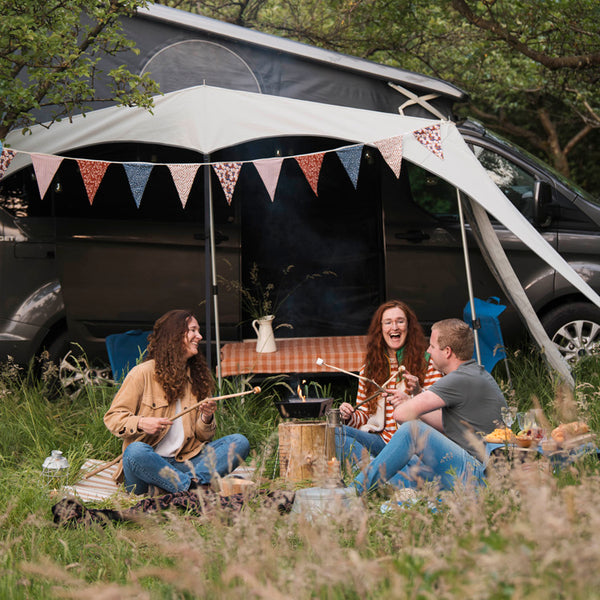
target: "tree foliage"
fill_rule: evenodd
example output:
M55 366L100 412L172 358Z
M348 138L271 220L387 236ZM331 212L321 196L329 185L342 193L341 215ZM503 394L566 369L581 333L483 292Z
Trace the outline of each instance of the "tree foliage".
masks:
M164 4L337 51L434 76L451 82L470 93L470 103L456 108L459 116L473 116L554 165L559 171L592 190L600 188L600 176L593 165L600 157L600 101L597 91L600 75L600 4L594 0L204 0L163 0Z
M58 120L90 107L90 103L99 100L115 100L121 104L151 107L151 94L158 91L157 85L148 77L132 74L122 65L102 75L109 81L110 97L98 98L95 85L99 74L97 64L103 54L115 55L126 50L135 50L132 43L121 32L119 17L133 14L137 7L145 5L145 0L45 0L41 2L33 0L1 0L0 5L0 140L14 127L27 127L37 122L36 110L51 106L51 121Z

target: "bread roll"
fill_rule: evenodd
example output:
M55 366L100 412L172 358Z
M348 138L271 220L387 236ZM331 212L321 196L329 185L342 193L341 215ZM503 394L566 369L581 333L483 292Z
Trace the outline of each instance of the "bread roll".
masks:
M589 428L587 424L579 421L561 424L550 433L553 440L559 443L563 443L570 438L576 437L585 434L589 432Z

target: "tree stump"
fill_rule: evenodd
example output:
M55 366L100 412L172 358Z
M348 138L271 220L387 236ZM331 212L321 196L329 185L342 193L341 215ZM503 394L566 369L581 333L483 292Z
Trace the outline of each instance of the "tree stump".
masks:
M297 482L305 480L311 480L323 474L325 459L335 451L331 446L331 440L327 441L327 423L318 421L305 421L301 422L289 422L281 423L278 428L279 440L280 476L291 482Z

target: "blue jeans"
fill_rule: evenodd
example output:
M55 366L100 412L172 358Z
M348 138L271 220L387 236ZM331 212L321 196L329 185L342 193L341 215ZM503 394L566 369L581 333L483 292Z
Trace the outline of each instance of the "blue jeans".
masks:
M343 464L347 461L354 465L359 465L364 452L368 452L367 456L375 457L384 449L386 444L379 434L366 432L347 425L343 425L336 429L336 452L338 460Z
M192 478L197 479L200 484L210 483L213 475L223 476L235 469L249 455L249 441L242 434L232 434L207 443L197 455L185 462L179 462L172 458L166 458L158 455L150 445L142 442L133 442L125 450L123 456L123 468L126 490L139 495L147 492L150 484L157 486L169 492L185 491L189 489Z
M367 470L356 477L353 483L359 493L373 489L382 482L388 481L398 487L415 487L419 479L438 482L441 489L452 489L457 479L467 482L471 477L478 481L483 479L484 465L460 446L438 431L421 421L416 420L402 424L385 447L370 464Z

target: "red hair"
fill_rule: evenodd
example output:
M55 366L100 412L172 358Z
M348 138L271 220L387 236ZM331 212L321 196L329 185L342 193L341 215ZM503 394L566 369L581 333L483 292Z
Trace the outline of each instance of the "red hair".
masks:
M393 308L400 308L406 316L407 322L407 332L401 364L413 375L417 376L422 385L427 368L427 363L425 359L425 354L428 344L421 326L413 310L404 302L397 300L391 300L380 305L373 315L367 334L367 351L365 361L365 376L375 381L381 385L391 376L388 355L388 347L383 337L381 320L384 312ZM366 392L367 398L377 390L372 383L366 382ZM368 404L370 412L375 412L377 404L377 397Z

